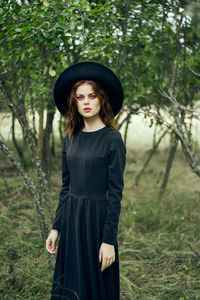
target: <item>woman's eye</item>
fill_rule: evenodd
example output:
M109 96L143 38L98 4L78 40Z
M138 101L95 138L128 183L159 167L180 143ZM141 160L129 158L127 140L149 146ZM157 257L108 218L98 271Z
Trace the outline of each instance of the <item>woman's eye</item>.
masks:
M82 96L77 96L77 98L79 101L84 99L84 97ZM95 99L96 97L96 95L90 95L90 97L89 95L90 99Z

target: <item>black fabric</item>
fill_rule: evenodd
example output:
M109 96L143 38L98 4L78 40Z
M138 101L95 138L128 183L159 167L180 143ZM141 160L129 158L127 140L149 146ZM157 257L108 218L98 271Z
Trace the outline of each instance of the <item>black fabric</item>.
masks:
M100 84L107 94L109 99L109 102L113 111L115 117L122 107L124 95L122 86L120 81L113 71L107 67L99 63L93 62L81 62L72 65L66 69L61 73L56 81L54 89L54 100L55 104L62 115L64 115L64 111L66 110L67 106L67 102L68 96L71 91L73 85L78 81L83 79L88 80L92 80L96 81Z
M59 230L60 235L52 288L51 300L65 299L94 300L119 300L120 287L119 284L119 266L117 237L119 216L120 216L122 194L124 185L123 174L125 168L126 158L126 150L120 132L114 130L106 126L94 132L86 132L79 130L74 137L73 144L70 143L68 135L64 138L62 157L62 185L59 198L59 202L52 228ZM115 262L109 267L102 272L99 260L99 250L102 242L114 245L115 249Z

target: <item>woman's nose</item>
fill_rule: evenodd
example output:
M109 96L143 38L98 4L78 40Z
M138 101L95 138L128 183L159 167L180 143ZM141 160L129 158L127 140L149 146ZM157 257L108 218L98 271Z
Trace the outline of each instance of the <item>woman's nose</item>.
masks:
M85 97L84 102L85 103L89 103L89 97Z

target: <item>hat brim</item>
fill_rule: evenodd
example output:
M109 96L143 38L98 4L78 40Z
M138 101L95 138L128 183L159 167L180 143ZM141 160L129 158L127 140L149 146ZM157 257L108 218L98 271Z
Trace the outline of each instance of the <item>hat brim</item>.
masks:
M77 81L82 80L92 80L96 81L100 84L107 94L109 99L109 102L113 111L114 116L116 116L122 107L123 103L124 96L122 84L116 75L107 67L99 63L93 62L81 62L72 65L66 69L61 73L56 81L54 88L54 100L55 104L62 115L63 115L66 110L67 106L67 102L68 96L71 91L72 87Z

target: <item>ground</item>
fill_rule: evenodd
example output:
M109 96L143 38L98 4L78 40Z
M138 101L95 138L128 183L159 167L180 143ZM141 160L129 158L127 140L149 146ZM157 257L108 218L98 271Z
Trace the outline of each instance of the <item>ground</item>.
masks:
M196 250L200 252L199 234L200 230L199 214L200 206L200 190L199 177L193 173L187 163L180 148L176 154L165 196L160 202L157 197L165 167L168 151L166 147L157 151L141 179L139 187L135 185L135 177L141 168L148 154L149 149L143 147L143 151L128 149L127 154L127 162L125 172L125 185L122 202L122 208L120 217L118 238L120 265L121 300L148 299L154 300L177 299L181 300L192 299L200 299L200 259L186 244L187 240ZM48 262L48 255L45 249L45 243L41 237L37 219L31 200L21 180L2 153L1 158L0 199L0 234L1 238L0 255L1 268L0 273L0 287L1 299L48 300L50 291L53 272L53 268ZM58 201L58 197L61 181L60 175L61 161L61 145L57 142L57 162L51 178L51 188L49 196L55 211ZM30 167L29 173L34 172Z

